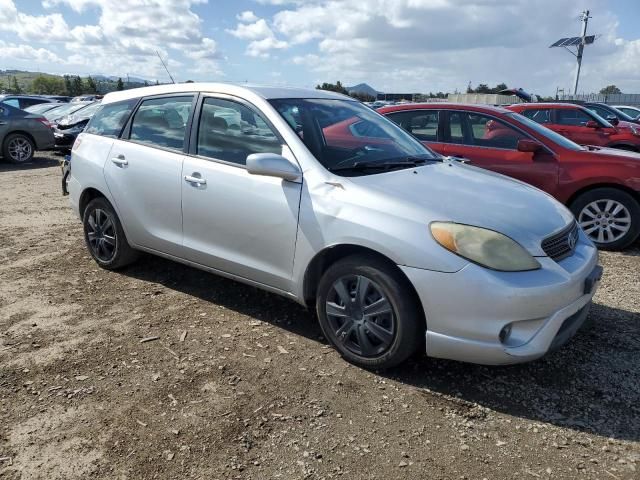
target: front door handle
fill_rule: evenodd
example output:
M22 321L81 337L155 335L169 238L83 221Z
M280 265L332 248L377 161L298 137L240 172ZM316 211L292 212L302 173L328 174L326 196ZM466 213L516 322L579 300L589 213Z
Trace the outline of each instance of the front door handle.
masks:
M199 177L186 175L185 177L184 175L184 180L189 183L197 185L206 185L206 179Z
M125 159L124 155L117 155L119 156L112 157L111 160L114 164L121 166L123 166L128 165L128 161Z

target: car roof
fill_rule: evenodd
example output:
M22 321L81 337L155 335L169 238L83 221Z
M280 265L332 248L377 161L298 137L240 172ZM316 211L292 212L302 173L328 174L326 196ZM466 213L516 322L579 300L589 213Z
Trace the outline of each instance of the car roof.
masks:
M513 109L524 109L535 108L544 109L546 108L557 109L585 108L581 105L570 103L562 103L544 102L539 103L521 103L512 105L508 108Z
M302 98L333 99L343 99L356 100L350 97L338 93L315 89L307 89L288 87L280 87L244 84L222 83L177 83L131 89L108 93L103 100L103 104L149 96L166 94L200 92L226 94L243 97L252 95L267 99Z
M471 111L486 112L502 114L511 113L510 111L505 108L491 105L454 103L442 102L428 102L424 103L411 103L407 104L386 106L379 109L378 112L383 113L388 113L397 111L421 109L463 109Z
M41 99L46 101L47 102L51 103L55 103L54 99L44 96L34 95L12 94L0 94L0 100L3 100L9 98L16 98L37 99Z

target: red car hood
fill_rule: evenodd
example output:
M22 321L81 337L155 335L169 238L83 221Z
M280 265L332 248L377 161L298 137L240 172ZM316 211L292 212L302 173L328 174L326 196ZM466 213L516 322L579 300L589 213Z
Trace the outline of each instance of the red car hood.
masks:
M615 148L611 148L595 146L584 146L588 149L588 153L593 154L604 157L614 157L623 160L631 160L640 161L640 153L636 152L619 149Z

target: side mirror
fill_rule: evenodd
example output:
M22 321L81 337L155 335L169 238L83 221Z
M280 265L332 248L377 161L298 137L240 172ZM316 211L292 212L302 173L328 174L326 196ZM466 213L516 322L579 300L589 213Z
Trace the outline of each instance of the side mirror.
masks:
M247 171L251 174L275 177L290 181L299 181L302 175L300 167L281 155L272 153L256 153L248 156L246 160Z
M606 117L607 121L613 125L613 126L617 126L619 124L619 120L616 116L612 115Z
M595 129L600 128L600 125L594 120L588 120L585 125L587 128L591 128Z
M521 152L529 152L534 153L538 151L542 148L542 145L538 142L534 140L528 139L519 139L517 145L517 150Z

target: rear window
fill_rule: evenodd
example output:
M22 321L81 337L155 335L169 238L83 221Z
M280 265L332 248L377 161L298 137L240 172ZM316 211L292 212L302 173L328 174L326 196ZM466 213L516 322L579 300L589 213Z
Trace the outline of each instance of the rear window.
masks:
M108 104L101 107L91 119L85 131L87 133L109 137L117 138L120 134L129 116L137 101L133 99L127 101Z
M142 143L154 146L178 150L182 150L184 146L185 131L193 100L193 96L179 96L163 98L154 98L143 101L134 116L131 127L130 139Z

